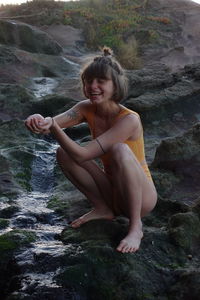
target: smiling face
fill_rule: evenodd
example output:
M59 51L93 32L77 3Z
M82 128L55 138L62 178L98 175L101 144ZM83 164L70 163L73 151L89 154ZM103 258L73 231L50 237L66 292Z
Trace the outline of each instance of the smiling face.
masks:
M81 75L81 78L83 86L83 91L86 97L93 101L97 102L111 100L117 103L124 99L127 94L128 86L126 77L122 68L118 62L113 58L106 56L96 56L94 60L85 67L84 68Z
M112 100L114 92L114 85L112 79L93 78L93 79L88 80L84 80L84 92L87 97L94 103L99 103L106 102Z

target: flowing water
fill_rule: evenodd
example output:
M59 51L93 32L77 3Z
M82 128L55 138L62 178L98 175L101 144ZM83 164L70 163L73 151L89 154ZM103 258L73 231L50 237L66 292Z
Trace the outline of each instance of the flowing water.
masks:
M65 247L58 238L59 235L64 227L64 223L51 209L47 208L47 203L51 194L54 182L55 149L57 146L53 144L52 145L48 152L44 151L35 151L35 159L32 165L32 176L31 180L32 192L23 195L17 200L20 210L12 218L9 230L18 229L30 230L31 232L35 232L37 238L36 242L32 243L30 247L22 249L16 254L15 259L20 270L19 281L20 288L11 295L15 295L21 299L76 299L76 297L67 298L68 293L55 283L53 277L60 272L61 259L64 255Z

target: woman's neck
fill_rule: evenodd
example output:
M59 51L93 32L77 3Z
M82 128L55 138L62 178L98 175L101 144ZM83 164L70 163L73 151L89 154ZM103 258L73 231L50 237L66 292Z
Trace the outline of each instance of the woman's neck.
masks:
M96 103L95 107L96 106L95 112L97 116L98 115L101 118L111 118L117 115L121 109L120 105L119 104L112 101L108 102L110 103L101 104L97 105Z

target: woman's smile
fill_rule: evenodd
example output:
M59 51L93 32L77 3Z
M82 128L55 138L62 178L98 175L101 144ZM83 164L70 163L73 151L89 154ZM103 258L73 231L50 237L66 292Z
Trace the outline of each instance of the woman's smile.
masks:
M106 100L104 101L110 100L112 99L113 93L114 88L113 83L111 79L106 79L94 78L94 79L86 81L85 84L85 90L87 95L89 99L93 101L98 100Z

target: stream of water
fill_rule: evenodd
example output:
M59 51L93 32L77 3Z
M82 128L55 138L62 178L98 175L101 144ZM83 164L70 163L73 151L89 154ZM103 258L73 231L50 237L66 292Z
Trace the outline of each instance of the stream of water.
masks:
M23 299L76 299L67 297L61 287L57 285L53 278L60 270L60 260L64 254L65 248L61 241L59 241L58 237L64 227L63 221L51 209L47 208L47 203L51 194L54 182L54 174L55 152L56 145L52 144L51 148L48 152L44 151L36 151L35 154L36 157L32 165L32 176L31 180L32 192L20 196L17 202L20 208L19 212L14 215L11 221L10 230L15 229L20 229L29 230L36 233L37 238L36 242L32 243L30 247L22 249L16 254L15 259L18 266L19 266L21 275L19 275L20 288L12 294Z

